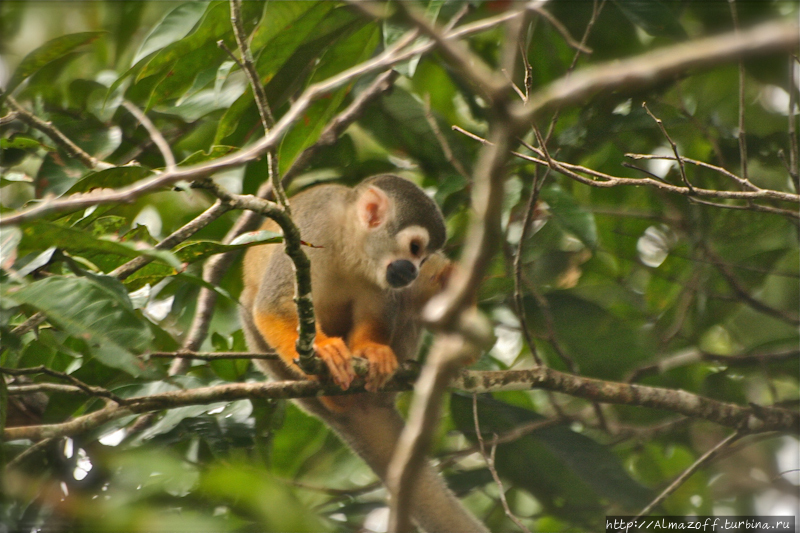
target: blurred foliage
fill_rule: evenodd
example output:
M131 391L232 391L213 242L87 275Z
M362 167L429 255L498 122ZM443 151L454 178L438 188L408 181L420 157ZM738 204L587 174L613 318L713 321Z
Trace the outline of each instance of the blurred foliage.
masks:
M538 353L553 368L568 369L563 353L587 376L623 381L645 365L680 354L748 355L797 350L798 327L775 315L795 316L799 305L797 221L778 214L711 207L647 187L590 188L518 158L510 159L503 218L505 239L480 292L479 307L496 321L499 343L477 366L482 369L526 368L533 363L514 306L512 268L534 175L546 180L522 251L523 303ZM42 133L17 120L2 124L0 135L0 213L8 213L46 197L129 185L164 167L163 158L139 123L120 104L124 97L147 112L185 166L221 157L259 138L262 128L245 75L217 43L236 49L227 2L118 1L61 3L0 1L0 85L36 115L51 122L88 153L114 167L90 172ZM291 404L257 400L170 409L140 434L126 435L131 416L71 439L56 439L5 471L0 521L9 531L35 527L51 531L358 531L380 527L386 492L373 487L375 476L320 423ZM236 381L264 379L245 361L196 362L185 376L166 378L166 362L140 357L148 351L177 349L192 318L203 258L254 243L219 244L237 214L223 216L170 252L155 252L151 245L203 212L213 201L206 193L180 186L119 205L106 205L3 228L0 235L2 367L47 366L125 397ZM547 427L497 447L496 465L513 511L537 531L597 530L604 514L635 513L725 433L703 422L686 422L656 430L676 415L642 408L605 406L606 432L585 401L555 395L560 408L583 422ZM328 179L350 184L377 172L393 171L416 181L433 194L447 216L450 256L458 257L469 216L470 181L453 165L442 145L469 171L482 144L452 130L453 124L481 136L487 129L486 106L436 52L398 66L402 77L331 147L321 150L290 188L291 193ZM626 153L671 154L668 143L641 103L662 120L682 154L740 174L738 71L735 64L683 77L645 92L607 94L560 112L547 145L553 157L615 176L641 177L643 171L624 166ZM303 88L367 60L397 38L404 21L374 22L339 2L245 2L241 16L273 113L279 118ZM594 52L578 59L579 68L734 28L728 2L614 0L605 2L586 43ZM797 492L784 477L786 449L797 451L796 438L765 440L692 476L659 510L673 514L767 514L763 495ZM744 93L748 176L759 187L796 192L784 164L792 147L787 133L790 72L787 56L746 61ZM779 363L738 366L699 358L640 378L646 384L682 389L729 402L798 405L797 356ZM511 530L484 461L474 455L447 463L444 475L470 508L493 530ZM534 392L496 393L477 402L484 439L553 415L550 395ZM282 171L319 138L322 128L372 81L361 78L315 102L285 137L278 152ZM4 397L6 383L0 380L0 414L11 425L58 422L99 408L98 399L54 393L44 403ZM533 90L566 74L575 52L551 24L536 18L526 38ZM246 350L236 311L240 268L227 272L204 350ZM443 459L475 439L471 398L453 395L435 450ZM741 27L771 18L799 16L796 2L766 0L735 3ZM547 7L579 41L596 2L551 2ZM264 160L215 177L234 192L253 193L267 175ZM471 50L497 67L502 27L469 38ZM737 183L707 168L686 165L688 178L699 187L735 190ZM121 282L104 275L140 254L156 261ZM461 24L495 15L510 2L471 2ZM676 164L638 161L634 164L670 183L681 184ZM426 14L444 24L466 4L431 1ZM745 291L776 312L766 314L741 299L718 264L722 262ZM17 336L11 330L39 310L48 320L37 331ZM5 442L2 456L11 460L33 443Z

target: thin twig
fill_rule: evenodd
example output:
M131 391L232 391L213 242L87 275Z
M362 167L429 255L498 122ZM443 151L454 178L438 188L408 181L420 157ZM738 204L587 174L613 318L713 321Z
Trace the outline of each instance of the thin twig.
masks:
M237 209L253 210L277 223L283 232L285 252L293 262L295 269L296 291L295 301L299 320L298 337L296 344L300 366L306 373L315 374L321 371L321 362L315 355L313 345L316 332L316 324L311 297L311 285L310 262L301 245L301 237L298 229L287 212L275 203L248 195L233 195L212 180L208 179L194 184L208 191L221 200ZM187 348L191 350L196 350L197 347Z
M703 246L710 259L736 295L740 299L754 309L768 315L795 326L800 326L800 318L787 312L780 310L768 305L752 296L747 289L736 277L731 268L722 261L719 255L709 246Z
M201 229L233 208L229 205L218 200L202 213L168 236L154 246L154 250L170 250L187 239ZM117 279L123 280L153 260L153 256L142 255L133 259L111 271L108 275Z
M402 14L424 35L430 38L438 50L451 62L463 77L472 82L480 93L491 101L495 100L503 94L510 85L507 83L498 83L499 77L494 75L487 65L476 55L460 43L448 38L448 35L432 24L421 14L417 8L409 3L399 2L394 4Z
M652 178L631 178L614 176L582 166L556 160L552 158L547 161L543 152L534 148L534 152L540 157L535 157L515 151L509 151L512 155L537 164L548 166L572 179L589 186L604 188L619 186L651 186L669 192L687 196L693 195L721 199L735 199L744 200L765 199L789 202L800 204L800 195L787 192L759 188L755 191L726 191L700 188L695 186L691 190L687 187L674 185ZM457 126L453 126L454 130L462 133L484 144L491 144L490 140L484 139ZM587 174L588 178L578 173Z
M738 102L739 106L738 115L738 138L741 170L744 180L748 180L748 166L747 149L745 125L745 72L744 63L741 59L738 63L738 74L739 78L738 93ZM734 33L738 35L740 30L738 15L735 0L728 0L733 21Z
M207 361L221 360L240 359L276 360L278 357L276 353L244 352L193 352L181 350L176 352L151 352L143 354L144 357L161 358L178 358L195 359Z
M158 250L168 250L185 240L212 221L231 209L228 205L218 201L197 217L174 232L153 247ZM108 275L120 280L124 280L136 271L154 260L154 256L142 255L133 259L111 271ZM41 312L37 312L12 330L13 335L22 335L32 330L46 321L46 315Z
M800 87L796 84L795 77L797 66L796 56L789 58L789 78L788 82L789 96L789 107L787 115L788 121L789 151L789 172L795 187L795 192L800 193L800 144L798 141L798 133L796 128L796 124L798 115L798 94Z
M725 209L752 211L774 214L793 219L794 222L800 221L800 214L795 210L783 209L754 203L750 201L745 205L736 205L713 202L697 199L699 198L689 198L690 202L703 205Z
M71 375L66 373L53 370L43 365L34 367L20 368L16 369L0 367L0 374L4 374L14 376L43 374L66 381L82 390L88 394L109 399L121 405L127 404L125 400L104 388L87 384Z
M448 141L443 134L433 113L430 104L430 95L426 94L424 101L425 117L440 145L443 153L448 162L452 165L461 176L468 180L470 179L469 174L459 159L454 156Z
M46 438L39 441L24 450L16 456L5 465L5 469L11 469L19 466L28 458L35 455L48 447L52 442L52 438Z
M601 0L598 4L598 0L593 0L593 5L592 14L585 29L580 43L581 48L577 49L569 66L565 74L568 76L573 72L581 55L582 50L588 40L590 34L605 4L606 0ZM545 146L555 132L555 127L559 119L561 108L557 107L554 112L549 125L545 138Z
M229 0L231 16L231 23L233 31L241 56L240 64L246 75L254 95L254 99L259 113L265 134L268 134L275 124L275 120L263 85L256 69L252 54L249 48L241 19L240 0ZM267 163L269 179L273 186L273 192L277 201L287 212L291 214L289 203L281 182L278 161L277 147L274 147L267 151Z
M7 94L0 87L0 97L4 97L7 104L16 114L16 118L41 131L46 135L65 151L67 155L76 159L82 163L85 167L95 170L101 170L114 167L114 165L99 160L86 152L78 146L54 125L49 121L45 121L28 111L21 105L12 96Z
M670 145L679 166L679 170L682 181L691 192L694 192L694 188L689 181L686 174L683 158L679 154L677 146L667 131L662 121L651 112L645 102L643 102L642 106L650 117L656 122L663 135L664 135Z
M495 433L492 445L491 454L487 454L479 421L477 398L477 394L473 394L473 419L480 452L498 488L499 497L505 513L508 518L512 521L525 533L530 533L530 531L511 510L506 498L504 486L495 467L495 454L498 443L498 438Z
M682 161L696 166L712 170L735 181L742 186L754 191L762 190L747 180L722 167L705 162L681 156ZM676 156L664 155L627 153L623 156L637 160L677 160Z
M646 516L657 506L680 487L687 479L724 449L740 437L740 433L735 431L701 456L689 467L682 473L632 520L635 521L644 516Z
M526 206L524 218L522 224L522 230L513 263L514 281L514 299L522 331L530 350L536 364L542 365L543 363L531 334L527 321L526 312L524 307L521 287L522 283L522 263L523 247L529 233L529 229L533 222L533 217L541 188L539 180L539 167L537 167L531 187L531 192Z
M584 103L595 94L617 89L631 92L663 82L689 69L719 64L749 56L777 52L790 52L797 47L798 26L795 21L774 21L758 25L737 34L729 33L707 38L693 40L655 50L630 59L591 66L568 77L564 77L537 91L526 104L518 107L513 116L516 120L528 124L546 111L561 106Z
M535 2L527 3L527 9L532 11L538 14L553 26L562 37L568 46L583 54L592 54L593 52L590 47L585 46L585 41L578 42L571 36L568 29L556 18L548 11Z
M167 170L173 170L176 166L176 162L169 144L147 115L132 103L127 100L123 100L121 105L136 118L139 123L144 127L153 142L161 153Z
M761 352L749 354L721 355L692 349L674 354L662 359L657 362L638 367L624 380L629 383L637 381L643 377L649 375L666 372L672 369L701 362L711 362L728 367L744 367L777 364L800 358L800 350L794 348L781 351L771 352Z
M241 56L241 61L239 64L244 71L247 77L254 94L255 100L265 133L266 133L274 126L275 122L263 85L257 72L242 24L241 17L240 0L230 0L231 23L233 31Z

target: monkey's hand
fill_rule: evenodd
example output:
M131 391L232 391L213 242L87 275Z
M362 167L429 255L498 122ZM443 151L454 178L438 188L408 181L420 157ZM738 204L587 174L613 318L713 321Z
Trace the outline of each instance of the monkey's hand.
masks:
M351 361L352 355L342 339L338 337L327 337L318 333L314 348L317 354L327 366L331 377L336 384L343 390L347 390L355 376Z
M393 351L389 346L369 341L367 341L354 348L354 356L359 357L363 357L369 361L369 369L366 378L365 389L371 392L375 392L384 386L387 381L393 376L398 367L398 362L396 356Z

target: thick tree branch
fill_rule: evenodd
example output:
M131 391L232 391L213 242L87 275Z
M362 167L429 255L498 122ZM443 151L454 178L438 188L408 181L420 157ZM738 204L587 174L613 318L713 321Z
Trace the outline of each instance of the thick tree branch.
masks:
M754 405L746 406L711 399L684 391L639 385L633 385L571 375L544 367L537 367L529 370L507 371L460 371L451 383L451 387L470 393L480 393L507 390L546 389L566 394L579 398L606 403L654 408L682 414L695 419L702 419L745 432L759 433L772 431L795 432L800 429L800 414L780 408ZM124 399L127 405L110 404L99 410L63 423L7 428L3 435L4 440L30 439L36 441L46 438L73 435L96 428L109 421L135 414L191 405L199 405L253 398L281 399L364 393L363 386L357 381L347 392L332 383L305 381L233 383ZM410 390L413 386L414 370L408 370L400 373L387 384L385 391Z

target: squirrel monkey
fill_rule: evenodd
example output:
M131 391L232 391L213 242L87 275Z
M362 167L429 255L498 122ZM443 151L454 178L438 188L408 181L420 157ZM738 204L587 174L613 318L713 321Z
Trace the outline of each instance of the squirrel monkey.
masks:
M426 302L444 288L453 266L440 252L446 238L444 219L437 205L416 185L400 177L386 173L368 179L352 189L339 185L318 185L291 198L292 214L304 240L315 247L306 249L311 263L312 293L317 327L314 347L336 384L347 390L355 376L350 359L355 356L369 360L365 388L377 392L395 372L399 363L417 354L421 330L419 315ZM277 244L250 247L243 261L244 287L241 297L241 318L249 346L255 351L277 351L281 361L254 361L261 370L278 379L296 379L306 377L295 363L298 320L293 300L295 283L292 262ZM404 423L394 406L394 393L381 393L352 396L312 398L295 401L328 424L361 456L383 481ZM425 531L482 532L488 531L461 504L430 465L425 465L414 488L411 507L412 518ZM262 228L277 231L277 224L268 220Z

